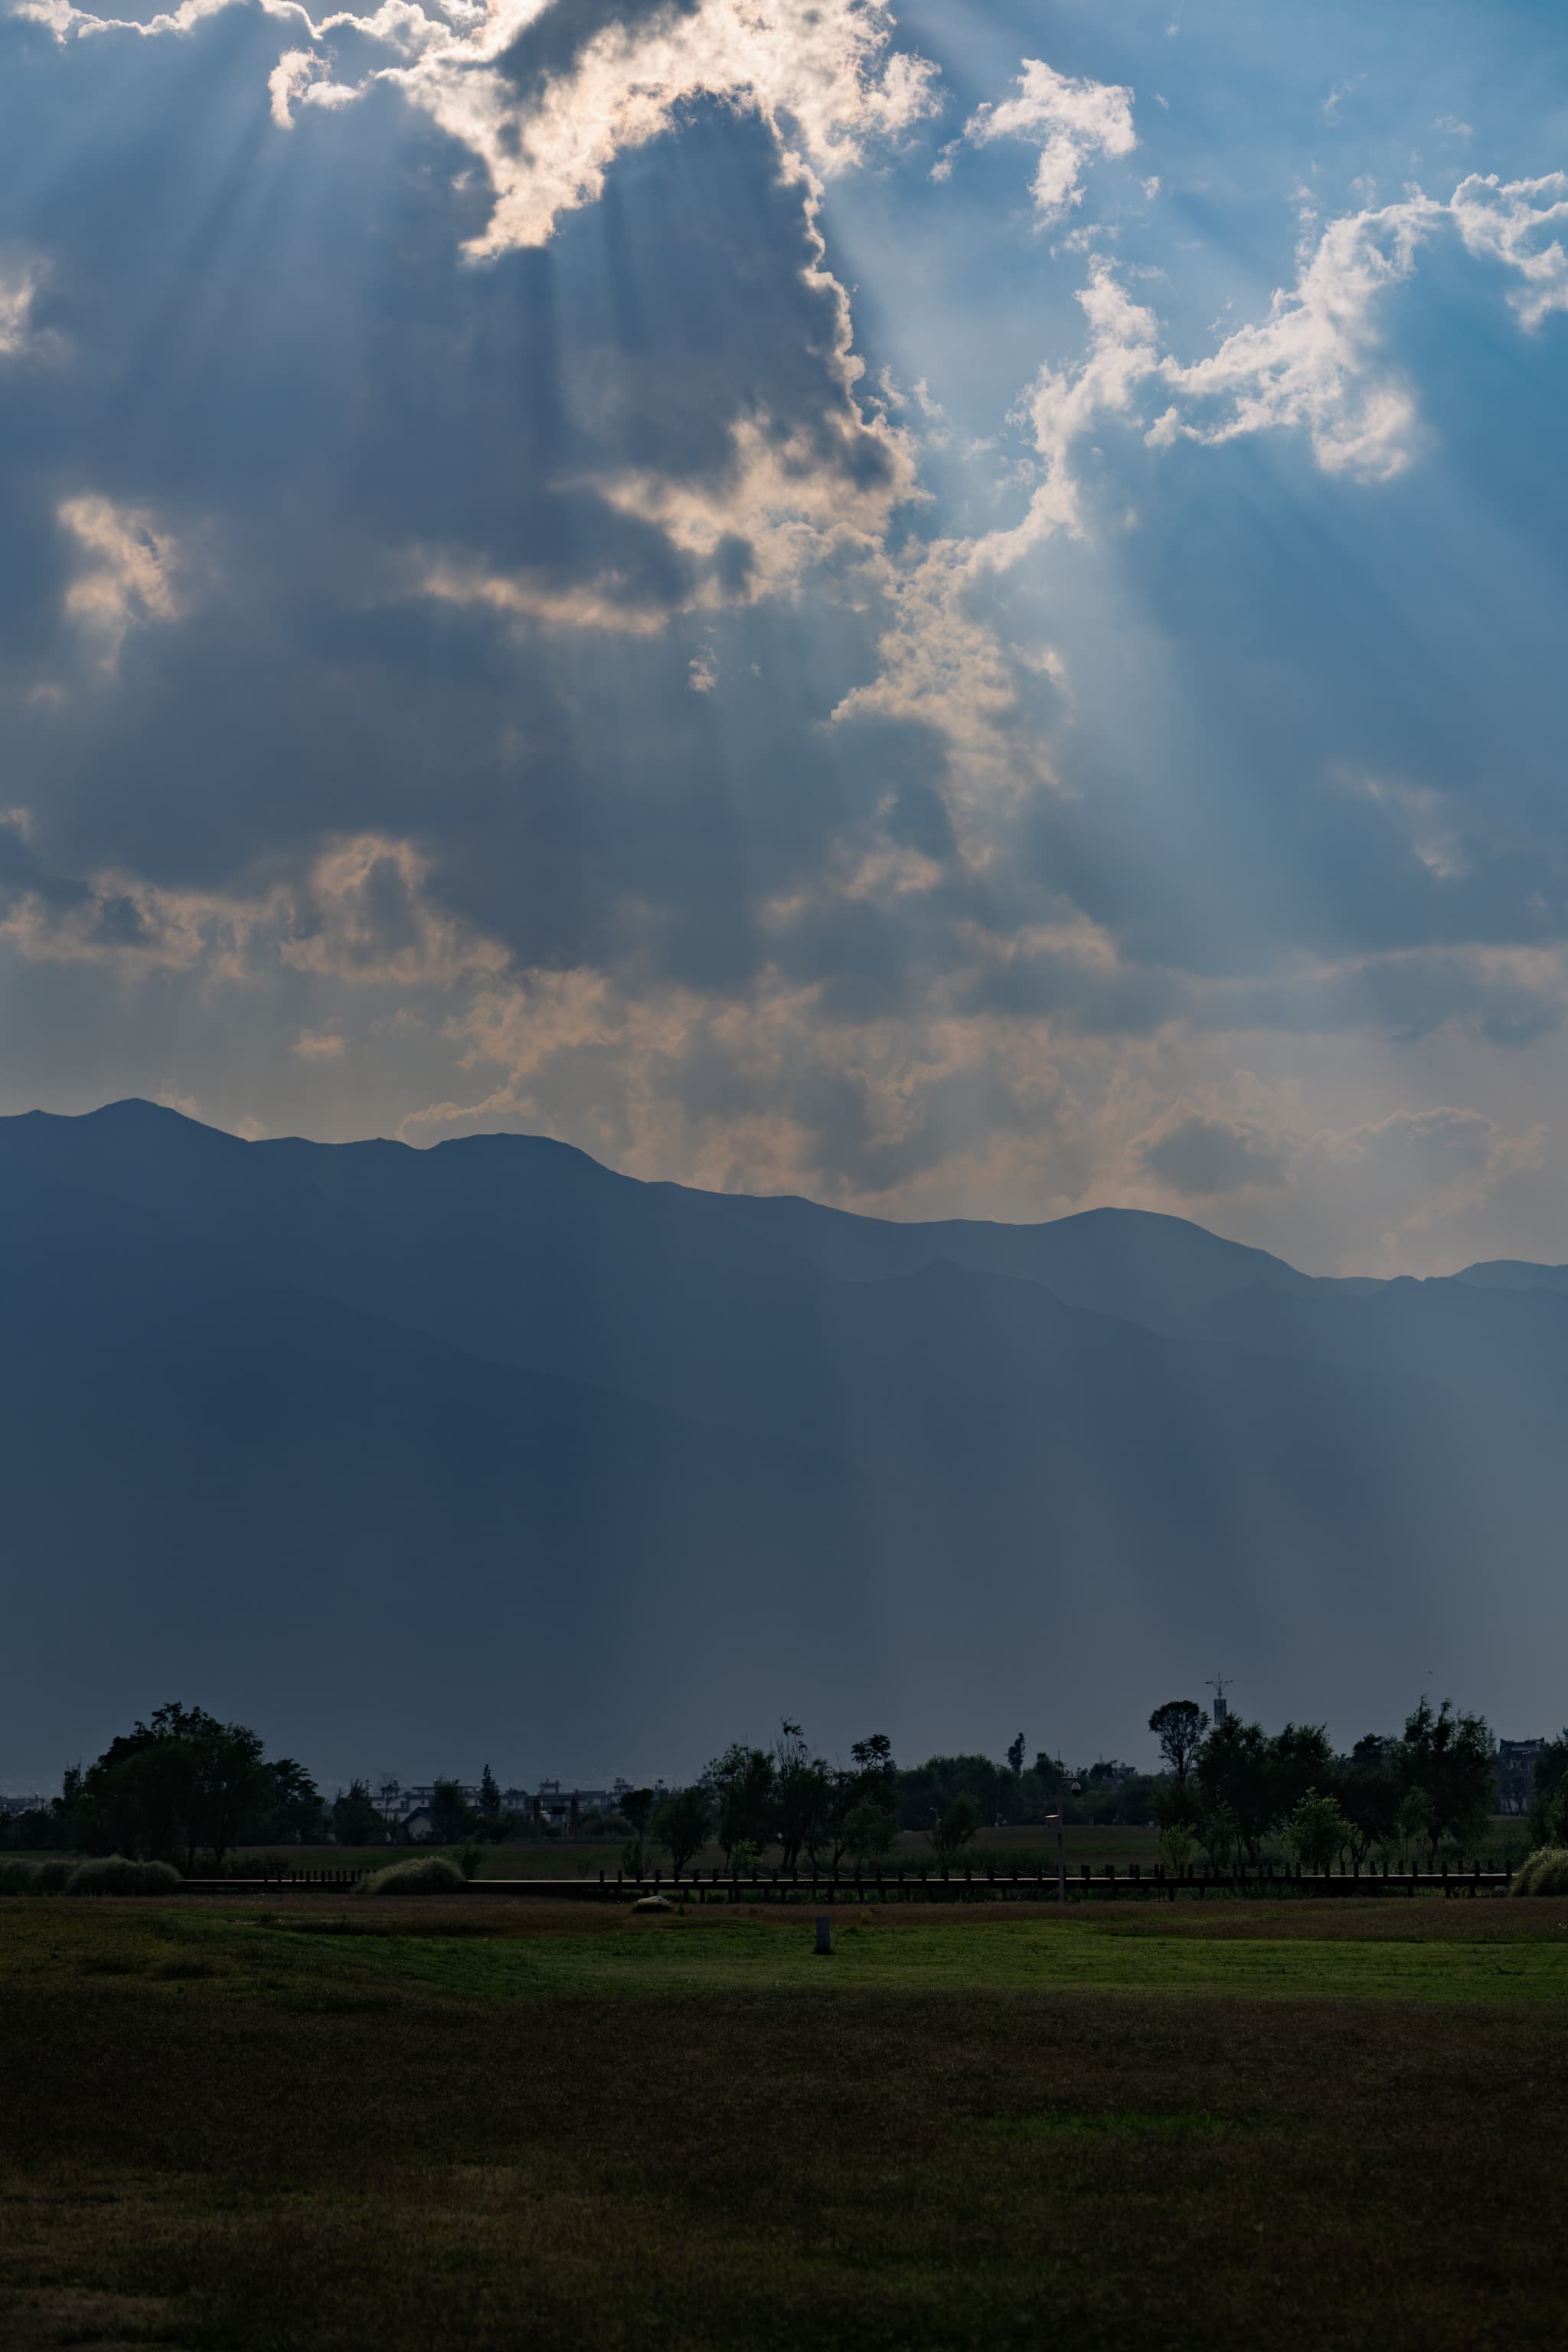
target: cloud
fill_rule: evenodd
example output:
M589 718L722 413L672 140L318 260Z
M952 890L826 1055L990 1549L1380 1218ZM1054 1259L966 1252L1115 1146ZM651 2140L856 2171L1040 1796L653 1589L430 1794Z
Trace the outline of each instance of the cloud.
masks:
M1253 1125L1194 1113L1173 1115L1156 1134L1143 1139L1136 1148L1137 1163L1144 1172L1173 1192L1189 1197L1227 1193L1257 1186L1279 1186L1287 1181L1289 1154L1279 1139Z
M38 341L32 318L33 307L40 278L37 266L28 264L0 270L0 359L16 358L37 349Z
M1568 173L1558 172L1534 179L1500 183L1497 175L1469 175L1455 192L1449 207L1468 251L1519 273L1526 282L1509 297L1527 330L1535 330L1552 310L1568 310L1568 253L1562 239L1568 231Z
M1152 446L1166 446L1180 435L1213 445L1267 429L1304 429L1321 468L1373 481L1389 478L1411 460L1418 432L1415 397L1382 362L1376 310L1388 289L1410 276L1418 246L1444 216L1443 206L1416 194L1403 203L1336 219L1324 230L1291 290L1276 292L1268 320L1236 331L1208 358L1186 364L1166 358L1161 379L1182 397L1151 428ZM1203 412L1216 405L1222 414L1207 422Z
M134 626L176 621L182 609L174 584L181 552L174 539L148 509L121 507L103 496L83 495L62 501L57 510L58 522L76 542L80 562L66 592L65 608L69 617L97 646L103 667L113 669L127 633Z
M1038 145L1039 154L1031 187L1035 205L1043 222L1056 221L1084 201L1083 170L1097 154L1120 159L1137 147L1131 89L1064 75L1042 60L1026 58L1016 81L1017 97L981 107L964 126L963 140L976 146L1015 137Z
M429 10L412 0L386 0L370 15L339 10L316 24L294 0L262 0L265 12L304 32L311 44L352 33L398 56L350 85L324 79L329 69L315 47L283 49L268 79L273 122L292 129L297 103L342 107L380 84L398 89L481 163L493 193L490 220L468 248L477 257L548 244L562 215L599 200L613 161L675 128L682 107L704 98L755 111L773 134L789 170L826 177L858 163L872 142L900 135L933 109L931 63L891 47L892 16L874 0L826 0L807 8L795 0L689 0L682 7L627 5L620 13L574 8L562 0L501 0ZM96 16L62 0L26 0L18 14L47 25L61 39L116 32L147 36L190 34L234 0L191 0L142 23Z

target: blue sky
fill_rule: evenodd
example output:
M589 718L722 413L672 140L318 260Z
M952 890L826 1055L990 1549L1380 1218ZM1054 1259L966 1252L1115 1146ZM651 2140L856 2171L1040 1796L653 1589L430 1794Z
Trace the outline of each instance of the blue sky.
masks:
M218 0L113 23L53 0L0 19L0 731L1 1109L75 1108L139 1091L241 1132L436 1139L492 1127L552 1132L636 1174L814 1196L891 1214L1053 1215L1106 1202L1173 1210L1323 1270L1438 1271L1483 1255L1568 1257L1563 675L1568 551L1568 34L1552 5L992 4L880 11L856 0L387 0L374 16Z

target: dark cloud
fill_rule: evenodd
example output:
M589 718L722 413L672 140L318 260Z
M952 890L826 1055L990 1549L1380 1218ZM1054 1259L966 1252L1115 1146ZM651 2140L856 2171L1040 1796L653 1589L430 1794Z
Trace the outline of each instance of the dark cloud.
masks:
M1142 1145L1139 1157L1144 1171L1175 1192L1194 1197L1231 1192L1256 1185L1279 1185L1286 1181L1287 1155L1256 1129L1197 1113L1181 1119Z

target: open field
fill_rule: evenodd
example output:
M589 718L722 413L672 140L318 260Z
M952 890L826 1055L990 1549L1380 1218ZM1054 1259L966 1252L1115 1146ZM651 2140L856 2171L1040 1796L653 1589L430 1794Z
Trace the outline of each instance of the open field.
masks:
M831 1961L814 1958L808 1920L751 1910L647 1920L563 1905L322 1904L281 1896L271 1907L27 1900L0 1904L0 1990L5 2023L0 2095L0 2337L9 2345L163 2343L223 2352L427 2352L427 2347L747 2347L1217 2346L1549 2346L1563 2341L1568 2273L1568 1903L1489 1900L1218 1905L978 1915L840 1909Z
M485 1847L477 1874L489 1878L546 1878L596 1877L602 1870L613 1878L622 1858L622 1840L539 1841ZM1086 1863L1098 1871L1109 1864L1124 1872L1133 1863L1147 1870L1160 1860L1159 1835L1153 1828L1086 1825L1068 1827L1066 1859L1074 1872ZM405 1855L410 1848L318 1846L237 1848L231 1859L236 1873L243 1873L266 1859L295 1870L377 1869ZM1026 1824L983 1831L973 1846L961 1853L957 1867L1032 1868L1037 1861L1054 1872L1056 1862L1054 1833L1048 1827ZM1526 1822L1518 1817L1497 1817L1483 1842L1484 1852L1499 1859L1521 1860L1531 1845ZM915 1869L934 1864L929 1840L913 1832L902 1835L886 1867ZM698 1859L704 1871L723 1865L722 1851L711 1845ZM667 1865L668 1857L650 1847L647 1861ZM1269 1840L1268 1850L1283 1859L1284 1846Z

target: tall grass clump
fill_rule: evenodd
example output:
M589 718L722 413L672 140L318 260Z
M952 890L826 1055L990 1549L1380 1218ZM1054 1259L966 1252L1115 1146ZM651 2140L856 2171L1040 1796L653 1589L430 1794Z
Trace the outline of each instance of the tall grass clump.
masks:
M86 1860L72 1869L62 1890L71 1895L136 1895L160 1894L178 1887L182 1883L180 1874L165 1862L138 1862L119 1854Z
M393 1864L357 1883L359 1894L393 1895L447 1893L462 1888L466 1882L461 1869L446 1856L431 1855Z
M64 1890L78 1865L74 1860L58 1856L41 1861L35 1865L32 1890L35 1894L56 1894Z
M0 1895L21 1895L34 1890L37 1876L37 1865L31 1861L16 1858L0 1859Z
M1510 1893L1514 1895L1568 1895L1568 1848L1549 1846L1539 1849L1528 1857L1510 1883Z

